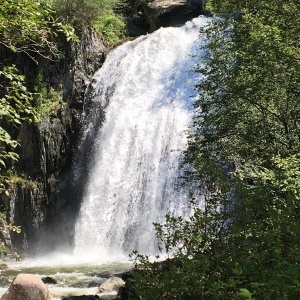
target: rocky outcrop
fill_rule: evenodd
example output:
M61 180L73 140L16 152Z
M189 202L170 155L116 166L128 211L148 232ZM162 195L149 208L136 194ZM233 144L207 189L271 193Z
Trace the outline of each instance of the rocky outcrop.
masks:
M21 127L18 133L18 139L22 146L18 150L20 158L17 167L19 175L12 178L14 182L9 196L2 194L1 204L9 212L7 221L22 227L21 234L12 233L11 237L14 245L18 248L18 252L30 250L31 246L36 243L40 236L42 235L47 223L53 221L59 210L60 205L56 196L58 192L62 176L70 166L72 161L72 155L79 129L78 123L67 103L62 102L60 109L51 115L44 116L38 124L30 124L24 123Z
M71 44L68 50L69 52L69 62L66 63L66 71L62 80L63 88L63 100L76 108L75 103L82 103L85 91L89 83L91 78L98 69L100 68L104 61L108 51L104 40L101 35L87 29L82 35L80 43L75 43Z
M6 292L2 297L1 300L50 300L51 296L46 286L41 279L34 275L30 274L18 274L15 278L10 286Z
M24 74L30 83L34 82L36 74L40 74L44 86L48 89L52 89L61 95L58 109L47 114L36 124L30 124L24 123L18 130L14 129L12 136L19 140L21 145L17 150L20 157L19 162L13 166L17 174L14 179L14 183L9 196L4 194L0 196L0 205L9 213L6 221L22 227L22 234L12 234L13 245L18 247L19 252L23 249L32 249L34 244L35 251L39 251L38 240L42 237L40 244L47 240L46 246L56 246L50 235L50 231L69 244L72 238L69 233L71 231L66 221L74 216L73 210L67 217L68 209L61 210L62 207L71 207L76 210L75 199L71 193L72 187L67 181L71 179L69 174L80 130L80 119L82 111L84 92L92 76L101 66L104 61L107 50L102 37L90 31L85 31L79 43L65 44L65 58L60 61L46 61L42 59L38 66L31 62L25 57L18 56L14 57L14 62ZM6 52L7 60L10 54ZM67 189L62 187L71 186Z
M205 0L155 0L150 2L146 5L142 5L142 10L147 21L149 25L150 32L155 30L162 26L164 27L171 26L176 26L180 25L189 20L193 17L203 14L205 6Z
M45 115L38 124L32 125L25 123L21 126L18 136L21 146L19 150L20 159L19 160L19 169L26 170L26 174L29 178L41 180L46 184L49 179L49 174L56 174L60 172L63 167L67 164L70 159L69 155L76 140L79 128L79 124L76 124L76 120L74 117L74 113L69 109L68 104L62 102L58 110L50 115Z

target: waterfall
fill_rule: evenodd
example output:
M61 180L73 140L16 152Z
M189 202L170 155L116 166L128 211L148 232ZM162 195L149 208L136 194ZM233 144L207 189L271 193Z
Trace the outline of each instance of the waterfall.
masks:
M88 173L81 207L75 229L75 254L94 252L105 255L116 253L129 253L133 250L138 250L144 253L153 254L157 251L153 222L160 222L169 210L183 215L188 213L187 204L190 186L182 184L183 171L180 167L182 152L187 146L187 130L192 117L192 108L195 92L192 84L198 80L199 75L192 71L196 63L193 54L199 53L199 27L205 25L209 20L204 17L199 17L178 28L162 28L153 33L123 44L109 54L102 68L95 74L88 92L89 101L86 105L84 117L84 128L79 151L88 165Z

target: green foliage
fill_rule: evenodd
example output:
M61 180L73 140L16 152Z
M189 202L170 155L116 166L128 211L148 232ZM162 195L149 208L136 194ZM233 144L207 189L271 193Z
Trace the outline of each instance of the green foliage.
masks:
M121 1L113 0L76 0L72 1L68 0L52 0L51 5L55 11L56 17L64 24L70 24L76 28L80 33L86 29L93 29L103 35L107 42L114 43L125 36L125 24L120 15L126 10ZM119 14L114 12L119 10ZM114 9L118 7L120 9Z
M106 15L107 12L111 10L114 5L115 1L113 0L53 0L51 5L54 9L56 13L57 17L63 21L63 23L70 24L79 30L82 30L88 28L92 28L95 23L100 18Z
M39 67L36 75L31 82L31 88L33 92L33 96L34 106L36 109L39 116L49 115L59 109L61 105L62 99L62 91L57 91L50 87L48 85L45 81L44 76L42 71L43 67Z
M0 261L5 257L9 255L10 254L17 260L21 259L20 258L20 257L16 252L12 252L12 248L10 242L10 233L13 232L20 233L22 229L18 226L14 226L13 224L8 224L4 221L6 217L2 214L0 214L0 230L1 234L4 238L4 240L0 239Z
M252 296L252 295L247 289L241 288L239 291L238 295L239 299L243 299L245 300L249 299L253 299Z
M46 97L42 99L41 100L40 104L37 108L37 110L40 116L49 115L52 113L56 112L61 106L62 96L60 91L56 91L52 88L51 87L48 93L47 91Z
M70 26L63 25L54 21L52 17L53 12L49 5L36 0L6 0L1 3L0 10L0 44L14 52L21 52L25 53L34 59L36 54L50 58L59 55L59 52L54 38L60 33L66 34L68 40L76 38L75 37L73 30Z
M50 59L57 59L61 53L57 42L59 38L65 38L67 41L76 39L73 28L68 25L63 25L57 22L53 19L53 11L47 3L36 0L2 0L0 7L0 50L4 52L10 53L13 58L15 52L27 55L37 63L40 56ZM37 122L37 112L33 105L33 94L27 90L25 83L24 76L21 76L15 65L10 65L9 60L5 61L3 59L0 63L0 193L5 193L9 198L11 185L11 175L10 168L18 158L15 148L19 145L18 141L14 138L13 133L24 122ZM0 232L5 236L8 230L19 231L12 224L10 228L4 225L0 228ZM1 237L0 244L0 255L7 255L7 250L5 243ZM3 216L2 224L5 224Z
M227 13L203 30L208 37L204 59L206 64L199 63L196 71L203 75L203 80L197 85L199 100L195 103L196 113L191 130L187 160L195 166L194 179L199 179L199 189L206 199L204 209L194 208L194 214L187 220L167 215L164 224L154 224L164 252L169 258L165 263L151 262L148 257L135 253L137 290L143 299L257 299L287 300L300 298L300 159L299 155L300 119L299 101L300 89L300 48L298 34L300 27L300 7L297 1L260 0L256 1L210 1L215 10Z
M125 37L126 32L125 28L126 28L124 21L122 19L111 12L98 19L98 21L96 21L94 25L94 29L99 32L102 33L106 40L110 43L114 43L121 39L121 38Z
M4 95L0 100L0 124L3 124L0 128L0 181L0 191L5 191L8 187L9 179L5 176L5 172L11 160L17 160L18 156L14 150L20 144L12 138L8 131L8 125L11 124L15 126L19 125L24 121L34 122L37 121L37 115L35 109L31 106L32 95L27 89L24 84L24 76L18 75L15 65L10 67L4 67L2 71L0 70L1 83L0 88L4 91Z
M10 51L26 54L37 62L37 58L40 56L52 59L58 57L60 53L55 39L60 35L65 35L67 40L76 39L74 31L71 27L54 21L53 16L53 10L44 2L28 0L4 0L0 7L0 46ZM1 166L0 173L0 190L3 191L8 187L9 181L7 176L5 175L6 169L9 165L11 160L17 160L18 156L15 152L18 142L11 137L10 133L10 128L19 126L25 121L33 122L37 121L37 113L32 104L33 94L28 91L25 85L24 76L20 76L16 67L7 65L7 62L0 62L0 75L1 79L0 92L1 97L0 101L0 162Z

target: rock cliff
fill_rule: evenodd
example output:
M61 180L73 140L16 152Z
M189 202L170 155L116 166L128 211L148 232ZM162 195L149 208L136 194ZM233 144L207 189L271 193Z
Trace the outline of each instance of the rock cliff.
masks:
M185 22L192 18L204 13L204 10L206 2L205 0L154 0L156 1L151 1L146 5L142 5L142 10L147 21L149 25L150 32L155 30L162 26L164 27L169 26L176 26L181 25Z
M69 179L68 175L72 162L80 127L80 118L83 104L84 92L92 76L104 61L107 50L103 38L90 30L83 33L79 43L68 44L64 45L65 58L59 61L41 61L39 67L25 57L19 56L14 58L14 63L21 65L24 73L29 80L33 78L39 70L42 74L43 79L48 87L60 93L61 97L58 108L49 114L45 114L37 124L29 124L25 123L14 133L21 145L18 150L20 158L18 163L14 167L18 174L13 177L14 184L9 196L2 195L0 201L2 208L8 212L7 221L22 227L22 234L12 234L12 240L19 252L23 250L39 252L39 245L46 240L54 245L51 236L57 234L57 231L64 232L70 232L70 230L62 227L65 223L61 208L63 206L70 206L70 196L61 196L62 188ZM64 236L67 243L71 242ZM6 53L8 58L10 53Z

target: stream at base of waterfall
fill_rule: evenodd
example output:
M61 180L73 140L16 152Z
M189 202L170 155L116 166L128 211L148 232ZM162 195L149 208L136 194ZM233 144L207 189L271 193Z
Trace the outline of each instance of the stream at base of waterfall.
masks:
M128 272L132 268L132 264L128 261L114 261L102 263L90 261L91 262L79 263L75 257L63 254L56 254L51 257L43 257L32 259L27 259L22 262L18 262L4 261L2 266L7 265L9 269L0 271L0 297L5 293L9 285L12 281L14 277L20 273L25 273L34 274L43 280L44 279L48 279L48 283L46 284L52 296L52 300L58 300L68 296L93 295L98 295L102 299L114 299L117 293L116 291L100 293L99 294L98 287L109 278L113 276L121 277L124 272Z

